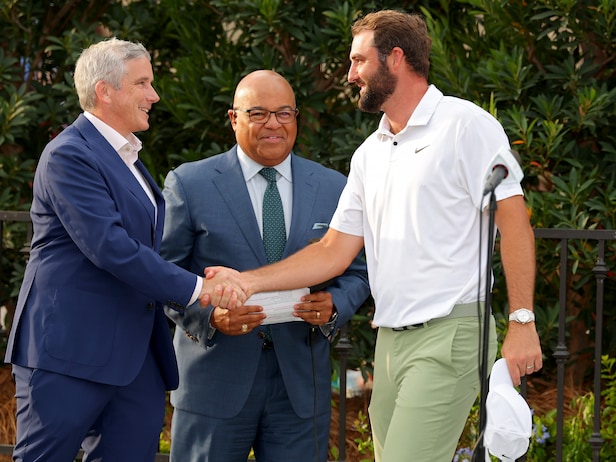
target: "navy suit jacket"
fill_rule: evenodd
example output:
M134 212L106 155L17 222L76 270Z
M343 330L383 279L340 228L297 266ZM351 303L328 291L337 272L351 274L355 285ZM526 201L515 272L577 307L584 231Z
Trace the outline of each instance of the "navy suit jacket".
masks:
M77 120L48 144L41 156L34 179L31 215L34 228L34 236L4 360L23 366L38 368L111 385L127 385L140 371L150 344L168 389L176 388L178 381L177 368L169 326L162 308L163 302L182 310L194 291L196 276L162 259L159 254L164 218L164 201L159 189L139 160L136 165L152 188L159 209L156 220L154 206L136 179L110 144L84 116L80 115Z
M170 172L166 179L163 191L167 206L167 213L161 255L182 267L200 275L206 266L223 265L242 271L267 265L267 260L261 236L241 169L235 147L228 152L206 159L185 164ZM235 416L244 406L256 374L263 343L256 329L244 335L230 336L217 332L208 341L208 328L212 307L202 309L196 304L181 312L165 309L177 325L174 339L180 373L180 386L171 396L174 407L205 415L228 419ZM318 328L302 321L270 325L271 333L284 382L295 412L302 418L330 411L331 393L331 378L329 341ZM337 205L339 196L346 183L345 175L292 154L293 207L290 231L283 259L324 235ZM346 272L327 288L339 313L337 325L345 324L369 295L366 266L359 256ZM315 402L315 380L317 393Z

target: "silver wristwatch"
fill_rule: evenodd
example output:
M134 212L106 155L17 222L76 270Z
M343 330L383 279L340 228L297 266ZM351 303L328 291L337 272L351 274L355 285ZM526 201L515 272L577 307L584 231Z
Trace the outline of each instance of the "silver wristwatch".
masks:
M516 310L509 314L509 322L514 321L521 324L526 324L530 322L535 322L535 316L532 311L525 308L520 309Z

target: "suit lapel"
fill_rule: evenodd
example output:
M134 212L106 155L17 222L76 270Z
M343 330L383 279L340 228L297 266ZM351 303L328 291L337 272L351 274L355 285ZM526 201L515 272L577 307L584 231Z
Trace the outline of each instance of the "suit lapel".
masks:
M238 228L250 246L258 260L263 265L267 264L267 259L260 233L250 198L247 189L245 181L237 156L236 148L225 153L220 165L216 167L219 175L214 177L212 181L219 192L228 209L228 212L236 222Z
M157 215L149 198L148 198L140 184L138 184L141 194L136 194L140 201L144 206L146 208L151 219L152 228L154 233L153 238L153 249L159 249L161 243L163 231L165 207L164 200L160 189L151 176L139 158L135 165L146 180L152 191L156 203Z
M312 211L314 208L318 190L319 180L312 169L308 168L309 163L300 161L302 160L296 156L292 154L293 194L293 201L291 226L283 258L306 246L309 243L306 238L306 231L311 229L312 225L311 221L313 217Z
M106 169L113 171L113 176L134 195L146 210L151 221L151 225L153 236L152 243L160 245L162 234L162 226L164 219L164 203L159 188L154 181L139 159L135 165L143 175L146 180L151 187L156 200L159 213L159 219L156 223L155 210L149 198L136 178L115 150L103 136L82 113L77 119L74 124L90 145L92 150L96 152L101 161L100 165Z
M135 165L144 177L151 188L154 196L157 203L159 220L156 220L156 211L150 199L137 179L117 153L113 148L114 158L114 162L119 162L118 167L113 166L120 181L130 192L134 196L147 212L150 222L152 238L152 244L155 246L158 239L158 246L162 237L162 226L164 219L164 205L159 188L154 182L152 178L139 159ZM160 226L160 234L158 229Z

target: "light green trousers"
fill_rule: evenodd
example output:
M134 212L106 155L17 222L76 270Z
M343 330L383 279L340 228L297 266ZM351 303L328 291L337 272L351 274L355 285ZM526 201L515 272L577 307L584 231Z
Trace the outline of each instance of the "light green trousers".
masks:
M369 410L375 453L375 462L451 462L470 410L480 391L479 365L481 358L480 346L482 339L483 321L476 317L469 317L436 319L419 328L402 331L395 331L389 328L379 328L376 345L373 389ZM490 316L490 336L488 362L490 370L496 356L497 344L494 317Z

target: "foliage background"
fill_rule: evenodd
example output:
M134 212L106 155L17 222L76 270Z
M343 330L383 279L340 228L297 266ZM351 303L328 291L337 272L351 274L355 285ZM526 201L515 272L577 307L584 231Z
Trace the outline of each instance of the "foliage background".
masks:
M446 93L472 100L492 112L502 123L521 159L526 176L524 184L532 223L536 228L616 229L616 3L611 0L582 1L566 0L503 1L475 0L451 1L271 0L124 0L3 0L0 4L0 174L0 210L28 210L31 197L31 181L37 160L45 144L80 113L72 83L72 68L82 49L108 35L141 42L153 53L156 85L162 99L151 113L151 129L139 135L144 142L143 160L160 184L168 171L182 162L216 154L235 143L226 115L237 81L255 68L272 68L283 74L295 89L300 110L300 130L295 152L346 173L352 152L375 127L379 118L356 109L356 92L346 82L351 23L366 12L389 7L424 14L433 38L431 81ZM596 257L595 244L584 242L570 244L571 279L568 291L569 339L572 358L568 379L573 386L585 382L594 331L594 278L592 270ZM538 272L536 298L537 322L546 356L545 375L552 373L558 309L557 242L537 241ZM10 224L3 229L3 251L0 269L0 304L12 309L23 271L23 229ZM370 368L374 335L368 324L372 308L369 303L363 307L349 332L352 342L351 363ZM604 351L615 356L616 338L609 330L616 318L615 273L610 272L606 281ZM497 260L494 304L499 320L507 309L501 267ZM608 267L615 268L615 242L608 246Z

